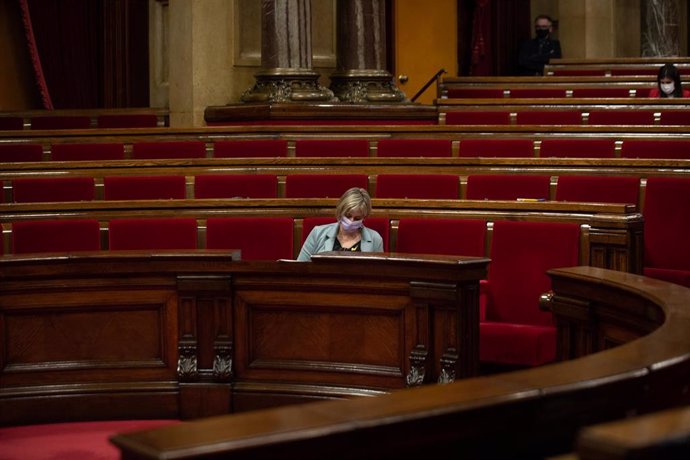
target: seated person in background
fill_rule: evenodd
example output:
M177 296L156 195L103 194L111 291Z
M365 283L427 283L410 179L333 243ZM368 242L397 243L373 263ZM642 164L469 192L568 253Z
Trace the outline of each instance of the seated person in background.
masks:
M518 62L521 75L543 75L544 65L548 63L551 58L562 58L560 43L559 41L551 38L553 21L548 15L538 15L535 19L535 28L536 38L524 41L520 46Z
M341 197L335 209L336 222L329 224L314 227L305 241L298 256L297 261L310 261L312 255L322 252L337 251L383 252L383 241L381 236L378 232L363 225L364 220L372 210L371 199L367 191L361 188L354 187L346 191Z
M659 70L657 78L657 87L650 90L648 97L659 98L690 97L690 90L683 90L681 84L680 73L675 65L669 63L662 66Z

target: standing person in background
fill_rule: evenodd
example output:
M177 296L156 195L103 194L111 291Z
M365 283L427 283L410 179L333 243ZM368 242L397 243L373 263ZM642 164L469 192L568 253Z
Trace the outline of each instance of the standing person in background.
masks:
M553 21L548 15L538 15L535 19L535 31L536 37L532 39L524 41L520 46L518 62L521 75L543 75L544 65L548 63L551 58L562 58L560 41L550 38L553 31Z
M335 222L314 227L303 244L297 260L302 261L310 261L312 255L322 252L333 251L383 252L383 239L378 232L363 225L365 219L372 210L371 199L367 191L361 188L354 187L347 190L341 197L335 209Z
M669 63L662 66L659 70L657 78L657 87L650 90L649 97L659 98L690 97L690 90L683 89L681 84L680 73L675 65Z

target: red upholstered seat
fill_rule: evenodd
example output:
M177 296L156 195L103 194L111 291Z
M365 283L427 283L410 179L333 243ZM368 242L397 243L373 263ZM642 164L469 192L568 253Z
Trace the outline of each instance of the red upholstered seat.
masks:
M262 139L258 140L244 140L216 141L214 144L214 158L220 158L253 157L286 157L288 154L288 144L286 140L278 139Z
M690 111L686 110L664 110L660 112L660 125L690 125Z
M448 88L447 93L447 98L500 98L504 97L504 90L499 88Z
M114 250L152 250L197 249L197 224L195 218L124 218L122 219L111 219L109 226L109 249Z
M207 248L212 249L241 249L241 260L266 260L293 259L293 219L289 217L230 217L228 218L208 218L206 230Z
M82 201L89 201L95 199L95 185L93 177L54 177L52 178L30 178L16 179L12 181L13 199L17 203L38 202Z
M184 199L186 196L185 176L170 176L110 176L104 177L104 200L129 200L152 199Z
M338 139L336 140L297 140L295 143L295 157L369 157L369 141L362 139Z
M51 158L55 161L83 161L120 160L125 158L124 148L124 144L120 143L104 143L75 143L53 144L51 147Z
M199 199L210 198L277 198L278 179L276 175L222 174L218 175L217 174L195 176L194 197Z
M91 120L89 116L48 115L46 116L36 116L31 118L31 129L34 130L69 129L87 129L91 127Z
M516 113L516 123L523 125L578 125L582 124L582 113L578 110L553 110L549 111L545 110L523 110Z
M533 142L529 139L464 139L460 141L459 152L459 157L513 157L528 158L534 156Z
M625 68L621 68L613 66L610 70L610 74L613 76L626 76L643 75L656 76L658 73L658 66L648 67L641 67Z
M630 97L630 88L601 87L603 88L574 88L572 91L572 98L621 98Z
M376 198L400 198L423 199L459 199L459 177L452 174L378 174L376 184Z
M506 111L450 111L446 113L446 124L449 125L505 125L511 123L510 116L510 112Z
M107 115L101 115L97 117L97 124L98 128L132 128L157 127L158 121L157 115L153 114L111 114Z
M152 429L178 423L178 420L118 420L116 421L102 421L59 423L21 426L0 428L0 457L4 460L120 460L120 450L110 442L109 438L117 434L128 432Z
M368 176L365 174L337 174L333 175L323 174L291 174L286 176L285 189L285 194L286 198L338 198L346 191L352 187L368 188Z
M570 158L615 158L615 139L558 139L546 138L541 141L540 153L539 156L545 158L551 157Z
M690 179L677 177L649 177L647 181L643 210L644 222L644 275L656 277L673 282L684 282L690 279L690 241L688 234L690 223Z
M17 117L11 116L5 117L0 117L0 130L23 130L23 118L18 116Z
M626 158L672 159L690 159L690 140L633 140L623 140L621 151L621 157Z
M505 174L501 175L470 175L467 180L466 199L473 200L515 200L520 198L548 200L550 196L550 176L542 175L530 175Z
M560 69L552 69L549 73L550 75L559 76L606 76L606 69L568 69L562 68Z
M386 217L377 217L369 216L364 221L364 225L369 228L377 231L382 236L384 251L389 251L390 229L390 220ZM315 226L328 224L335 222L335 217L307 217L303 219L302 232L302 243L305 241L311 231Z
M42 161L43 151L41 144L0 144L0 162L35 162Z
M452 156L452 147L451 140L441 139L385 139L378 141L377 152L377 157L448 157Z
M400 218L398 228L396 252L427 254L440 254L470 256L485 256L486 229L486 222L481 220L463 219L446 219Z
M205 143L201 141L166 141L162 142L139 142L133 144L132 154L132 158L137 159L161 159L184 158L203 158L206 156Z
M569 175L561 175L558 179L555 200L559 201L633 204L637 206L639 202L640 184L640 180L638 177L626 176L591 176Z
M566 89L550 88L516 88L510 90L510 98L562 98L566 97Z
M96 251L101 249L99 221L90 219L83 220L32 220L13 222L12 229L13 254L52 252Z
M589 119L588 124L593 125L654 125L654 112L650 110L591 110L589 113Z
M539 297L550 289L550 281L545 271L553 268L575 266L579 264L579 244L580 230L577 224L545 222L528 222L496 221L494 225L487 288L488 296L486 306L485 320L480 322L480 362L517 366L535 366L553 361L556 357L556 331L551 313L541 311L539 307Z

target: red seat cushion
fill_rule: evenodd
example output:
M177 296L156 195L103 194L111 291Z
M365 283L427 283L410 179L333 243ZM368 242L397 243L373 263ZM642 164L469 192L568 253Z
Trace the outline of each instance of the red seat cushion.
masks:
M611 158L615 157L615 139L554 139L548 138L542 140L541 143L539 156L545 158L551 157L572 158Z
M124 144L120 143L77 143L54 144L51 147L51 156L54 161L91 161L110 160L120 160L125 158L124 149Z
M168 141L164 142L141 142L133 144L132 153L132 158L137 159L161 159L184 158L203 158L206 156L205 145L203 141Z
M521 198L548 200L550 196L550 176L531 175L505 174L503 175L470 175L467 179L466 198L470 200L515 200Z
M278 179L276 175L223 174L217 175L213 174L211 175L201 175L195 177L195 187L194 197L199 199L210 198L277 198Z
M336 174L332 175L322 174L291 174L286 176L285 189L285 198L338 198L350 188L356 187L368 189L368 176L365 174Z
M50 459L89 460L120 460L120 450L110 442L109 438L117 434L134 431L152 429L179 423L177 420L121 420L117 421L76 422L33 425L0 428L0 441L1 446L0 457L4 460L46 460Z
M529 139L465 139L460 141L459 152L459 157L510 157L529 158L534 156L534 152L533 141Z
M286 157L288 153L288 144L286 140L276 139L263 139L259 140L242 140L216 141L214 144L214 158L220 158L253 157Z
M361 139L338 139L336 140L297 140L295 143L295 157L369 157L369 141Z
M422 199L459 199L459 177L451 174L380 174L377 176L376 189L376 198L399 198Z
M556 191L556 201L563 201L633 204L638 206L640 189L640 181L638 177L620 176L594 176L563 175L559 176Z
M186 196L185 176L108 176L103 179L104 185L104 200L110 200L173 199L184 199Z
M50 252L95 251L101 249L100 240L100 228L98 220L86 219L73 220L39 220L19 221L12 224L13 253L18 254Z
M241 260L266 260L293 259L293 219L289 217L231 217L229 218L211 218L207 220L206 236L208 249L241 249Z
M377 152L377 157L448 157L452 156L452 149L451 140L439 139L385 139L378 141Z
M57 177L55 178L35 178L15 179L12 183L14 201L19 203L36 202L86 201L95 199L95 185L93 177Z
M197 224L195 218L154 218L128 219L111 219L109 226L109 249L114 250L159 250L182 249L197 249Z

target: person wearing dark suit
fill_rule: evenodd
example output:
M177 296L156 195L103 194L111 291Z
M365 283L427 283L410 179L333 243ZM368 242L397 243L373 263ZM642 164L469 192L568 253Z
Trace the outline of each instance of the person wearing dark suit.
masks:
M518 60L520 75L543 75L545 65L552 59L562 57L560 42L551 37L553 30L553 21L548 15L538 15L535 19L535 38L523 42L520 47Z
M363 225L365 219L372 210L371 199L367 191L361 188L354 187L346 191L341 197L336 207L335 215L336 219L333 223L314 227L303 244L297 260L302 261L310 261L313 254L330 251L383 252L383 241L381 236L378 232Z
M690 97L690 90L683 89L679 72L676 66L669 63L662 66L659 70L657 80L657 87L650 90L649 97L654 98Z

